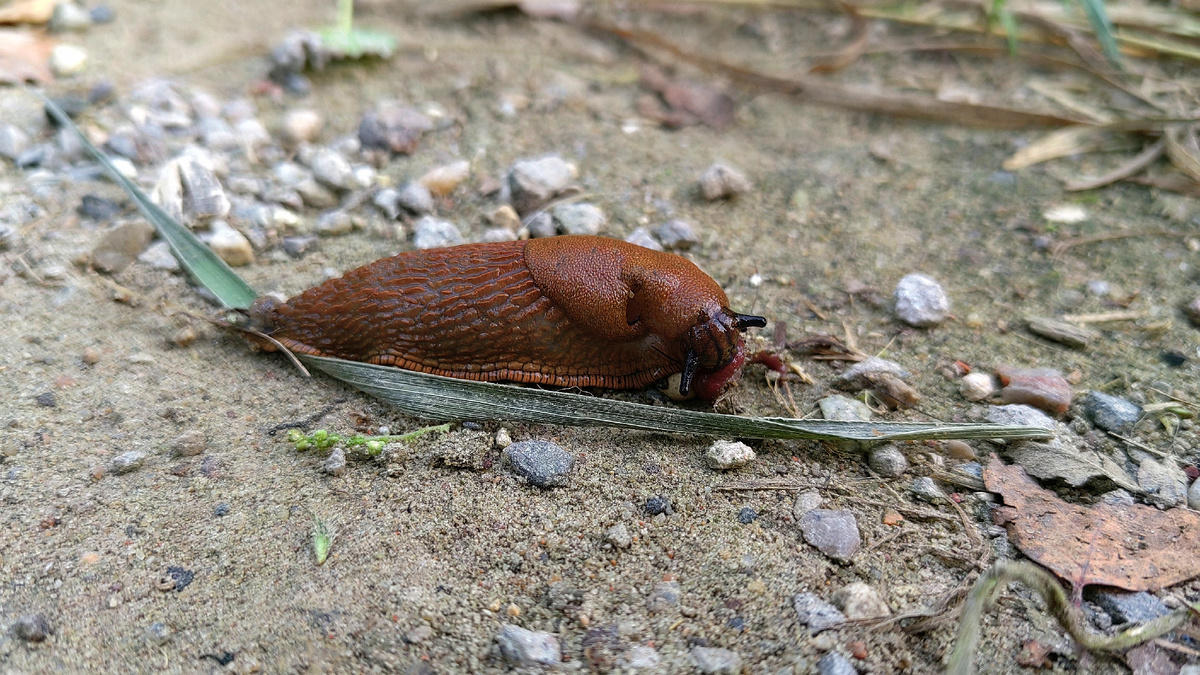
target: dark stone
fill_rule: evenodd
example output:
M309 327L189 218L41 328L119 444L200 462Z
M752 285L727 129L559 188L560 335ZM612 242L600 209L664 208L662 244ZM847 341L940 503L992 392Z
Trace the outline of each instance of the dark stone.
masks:
M63 95L50 97L51 101L57 105L69 118L74 119L84 112L88 107L88 101L85 97L73 94L65 94ZM58 122L47 110L46 116L50 123L54 127L58 127Z
M12 626L13 633L17 638L30 642L41 642L47 639L54 631L52 625L44 614L28 614L20 616Z
M1126 399L1091 390L1086 396L1083 402L1086 413L1096 426L1104 430L1116 433L1123 433L1129 430L1142 416L1142 409L1137 405Z
M169 578L175 581L175 591L183 591L187 586L191 584L195 576L195 572L179 566L168 566L166 573Z
M647 514L654 516L661 514L670 514L672 510L670 502L667 498L655 495L647 499L644 507Z
M214 509L214 515L218 517L222 517L226 515L230 512L231 508L230 504L226 503L219 503Z
M1160 356L1161 361L1170 367L1175 368L1182 367L1188 360L1187 356L1180 352L1175 350L1169 350L1161 353Z
M104 24L112 22L115 18L115 11L107 5L100 4L90 8L89 15L93 24Z
M1095 586L1088 586L1083 597L1108 613L1115 624L1128 623L1143 623L1170 613L1169 609L1158 597L1146 592L1129 592Z
M56 395L52 392L46 392L36 396L35 400L41 406L53 408L57 406Z
M858 675L858 672L854 665L844 656L836 652L829 652L817 662L817 670L820 675Z
M88 194L83 196L77 211L81 216L99 222L106 222L111 220L123 211L122 207L115 202L93 194Z
M504 457L517 474L527 479L531 484L541 487L552 487L566 485L567 477L573 466L574 458L557 444L539 440L529 440L511 444L503 450Z
M742 524L749 524L755 521L758 516L757 512L752 508L748 507L744 507L739 511L738 520Z

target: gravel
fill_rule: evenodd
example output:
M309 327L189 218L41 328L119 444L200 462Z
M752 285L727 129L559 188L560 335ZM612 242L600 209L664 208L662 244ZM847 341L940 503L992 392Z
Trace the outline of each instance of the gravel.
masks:
M538 440L528 440L511 444L503 450L503 457L516 473L537 487L557 487L567 485L568 476L574 465L574 457L556 443Z
M848 562L860 546L861 540L855 516L852 512L844 510L812 509L803 515L799 521L799 526L807 543L821 551L825 555L840 562Z
M900 280L894 291L896 316L902 321L914 327L927 328L936 326L944 322L950 315L950 302L944 290L938 282L923 274L913 273L905 276Z

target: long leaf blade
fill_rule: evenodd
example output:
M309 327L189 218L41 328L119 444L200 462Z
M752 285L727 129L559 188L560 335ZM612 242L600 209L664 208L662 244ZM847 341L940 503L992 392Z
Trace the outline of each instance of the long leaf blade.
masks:
M201 285L213 293L227 309L246 309L260 295L209 248L197 239L191 231L177 222L159 206L152 201L131 181L117 170L107 155L93 145L59 106L43 95L46 108L61 126L74 132L84 146L101 164L110 178L127 192L147 219L166 242L182 267Z
M1032 439L1049 437L1050 431L1041 427L983 424L879 423L797 419L772 417L754 418L640 404L561 392L455 379L372 364L296 354L303 362L417 417L436 419L511 421L568 426L602 426L671 433L754 438L883 441L978 438Z

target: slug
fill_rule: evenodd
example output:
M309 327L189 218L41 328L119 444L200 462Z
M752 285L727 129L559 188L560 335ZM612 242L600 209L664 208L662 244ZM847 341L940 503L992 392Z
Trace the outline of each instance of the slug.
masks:
M730 311L727 296L714 280L685 258L612 239L590 236L564 236L523 241L475 244L402 253L355 269L282 302L268 296L257 299L249 309L249 327L295 352L386 365L463 379L618 389L641 388L680 372L678 393L713 400L737 377L746 358L740 331L766 325L766 319ZM258 344L268 350L276 348L260 338Z

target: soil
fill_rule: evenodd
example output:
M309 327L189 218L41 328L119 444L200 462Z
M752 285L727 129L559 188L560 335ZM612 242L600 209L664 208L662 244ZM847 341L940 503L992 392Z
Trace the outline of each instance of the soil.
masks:
M986 499L962 490L965 521L947 504L938 518L883 525L887 509L914 505L907 484L950 463L937 444L905 444L909 473L894 481L872 475L860 450L820 442L752 442L758 459L734 473L715 472L702 461L711 438L507 424L512 439L554 440L578 460L566 487L527 486L499 461L491 421L420 439L401 456L352 462L340 478L325 474L319 453L298 451L274 428L299 421L340 434L427 426L326 377L305 378L279 356L252 352L242 339L191 317L213 312L180 276L136 264L110 278L74 264L101 236L74 213L85 192L125 201L111 183L69 182L39 202L49 215L21 231L40 256L68 266L65 280L46 283L0 271L0 604L0 672L489 672L507 669L493 641L503 622L554 633L562 643L564 670L608 669L637 644L658 649L658 673L691 672L694 645L736 650L749 672L807 673L830 648L848 656L861 640L860 672L938 672L953 640L954 614L914 633L911 621L841 627L813 638L796 622L792 596L807 590L825 597L858 580L878 589L895 614L920 613L969 584L1005 541L989 536ZM1014 173L1000 172L1001 161L1042 133L985 131L810 107L792 97L733 90L741 107L730 128L663 130L636 114L638 57L602 37L512 14L413 20L402 8L376 3L359 12L359 23L398 35L402 50L390 61L337 65L316 76L308 99L256 97L260 118L274 131L286 109L310 106L325 115L325 141L353 132L363 111L385 98L442 105L455 121L382 170L396 182L459 158L473 161L471 183L437 205L471 240L481 237L494 201L477 187L519 159L555 152L578 164L588 199L606 210L611 237L678 217L692 222L703 239L688 255L726 288L733 308L787 324L790 339L827 332L904 364L924 398L919 410L884 414L885 419L982 421L986 406L963 401L948 371L957 360L986 371L1000 364L1047 367L1072 375L1077 392L1097 388L1145 403L1152 385L1198 401L1196 333L1178 309L1200 292L1196 237L1144 235L1193 228L1196 203L1128 184L1082 194L1064 193L1055 173L1096 175L1121 158L1090 156ZM86 76L51 88L76 91L108 78L122 95L150 77L169 77L227 100L246 96L266 71L265 53L292 28L332 22L333 7L267 0L217 3L115 1L116 21L75 37L93 59ZM835 13L755 17L723 12L656 19L646 25L742 62L794 70L845 26ZM1014 673L1025 641L1049 645L1052 671L1126 672L1120 659L1078 653L1034 597L1014 588L986 619L978 672ZM927 88L949 80L1001 102L1031 97L1020 84L1037 73L1018 63L894 53L862 59L839 79ZM257 289L291 294L410 245L361 232L325 240L302 260L267 254L241 272ZM849 564L836 563L803 542L791 510L796 491L810 488L856 516L864 542ZM954 319L932 331L907 328L891 316L890 293L903 274L920 271L937 279L952 296ZM1025 332L1024 316L1113 311L1119 303L1145 313L1141 321L1100 325L1102 337L1086 351L1070 350ZM695 179L715 160L742 168L755 188L738 199L709 203L698 196ZM753 366L723 412L790 414ZM810 415L840 366L805 360L816 385L790 385L799 413ZM1140 441L1195 459L1198 439L1189 425L1175 438L1147 429ZM45 614L53 633L42 643L16 639L6 627L28 614ZM0 165L0 208L25 194L24 174L7 162ZM1083 244L1053 256L1044 242L1112 232L1144 234ZM1090 216L1077 224L1048 223L1042 212L1064 202L1082 205ZM315 519L336 535L328 561L318 567L311 548ZM147 453L143 467L121 476L102 469L128 450ZM173 454L173 439L198 430L208 441L197 457ZM679 603L648 607L656 585L667 579L681 584ZM623 523L635 539L629 550L613 550L603 535ZM518 94L531 104L509 117L498 112L498 99ZM669 498L674 513L651 517L643 506L653 495ZM464 448L482 458L472 467L447 466ZM199 338L184 348L171 338L187 325ZM1092 280L1109 282L1108 295L1088 292ZM1163 362L1169 350L1187 357L1180 367ZM750 482L790 489L730 490ZM758 519L738 522L746 506Z

